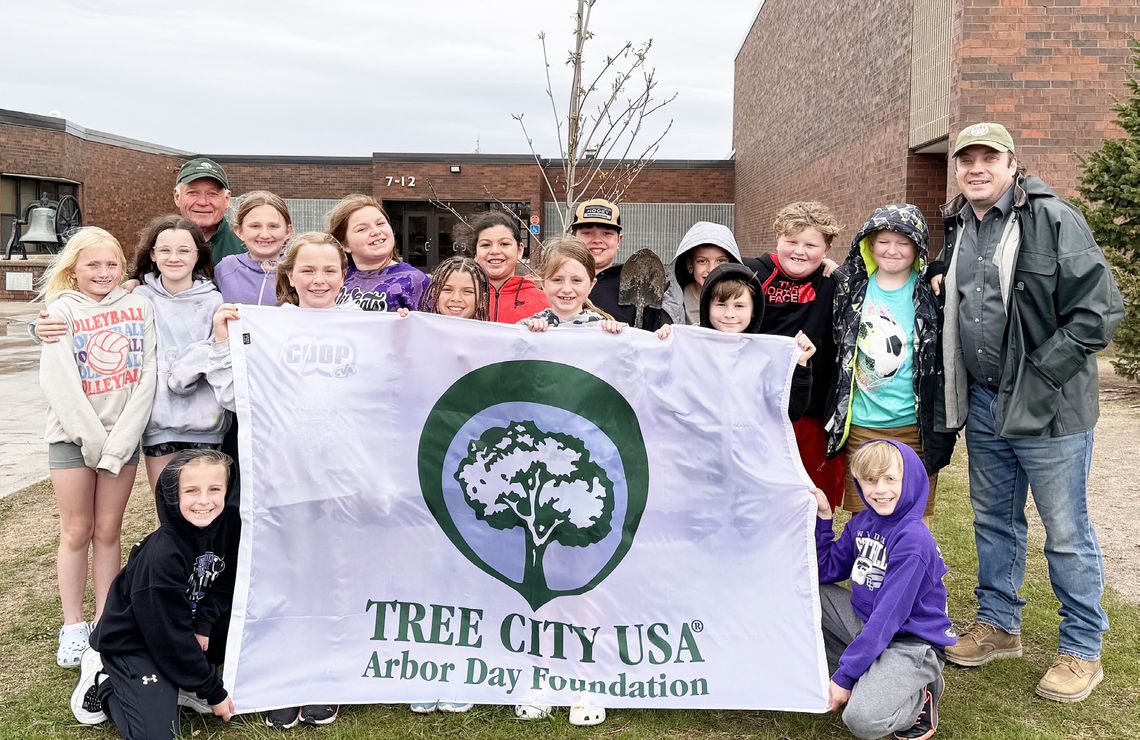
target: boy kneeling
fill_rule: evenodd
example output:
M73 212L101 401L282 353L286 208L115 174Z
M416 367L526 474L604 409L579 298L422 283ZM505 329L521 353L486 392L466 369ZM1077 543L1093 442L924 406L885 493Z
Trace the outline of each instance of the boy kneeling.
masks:
M946 611L947 593L942 580L948 569L929 530L921 522L929 490L923 462L910 447L895 441L873 440L862 446L849 460L857 491L868 508L854 516L836 541L832 530L830 505L820 489L812 489L817 503L817 541L823 637L830 671L829 710L846 705L842 719L854 735L874 739L893 732L897 738L930 738L938 727L937 708L943 689L944 648L957 642ZM832 584L850 578L851 592Z
M103 614L90 639L91 648L83 654L80 682L71 696L71 707L78 722L94 725L110 717L124 738L171 738L178 734L178 705L185 704L215 714L228 722L235 708L223 685L219 669L208 661L205 652L216 605L226 595L211 593L211 585L226 566L219 554L227 549L215 540L229 485L231 458L210 448L180 451L160 474L155 494L160 527L133 547L125 567L113 581Z

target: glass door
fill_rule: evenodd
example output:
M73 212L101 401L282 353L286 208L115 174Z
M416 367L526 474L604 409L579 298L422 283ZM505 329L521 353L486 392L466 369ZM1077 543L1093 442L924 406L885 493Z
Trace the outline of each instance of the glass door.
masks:
M402 225L402 234L401 255L406 262L426 272L430 271L434 267L435 261L432 255L433 245L436 241L432 232L435 226L434 212L429 211L406 211L403 216Z

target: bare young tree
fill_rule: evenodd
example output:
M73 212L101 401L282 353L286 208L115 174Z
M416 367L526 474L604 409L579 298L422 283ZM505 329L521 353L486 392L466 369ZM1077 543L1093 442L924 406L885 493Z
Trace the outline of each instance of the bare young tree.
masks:
M556 102L545 33L540 33L546 76L546 89L557 134L562 172L551 178L542 158L538 155L522 114L511 115L519 124L542 175L551 200L560 203L558 214L561 230L566 231L574 205L582 199L599 196L618 202L646 166L652 161L673 121L669 120L655 137L646 128L646 121L676 98L676 93L664 99L657 98L655 69L647 66L646 61L653 42L649 39L637 46L628 40L613 54L605 57L600 69L591 76L584 76L585 48L594 35L590 28L591 13L596 0L577 0L573 46L565 63L572 69L568 108L564 119Z

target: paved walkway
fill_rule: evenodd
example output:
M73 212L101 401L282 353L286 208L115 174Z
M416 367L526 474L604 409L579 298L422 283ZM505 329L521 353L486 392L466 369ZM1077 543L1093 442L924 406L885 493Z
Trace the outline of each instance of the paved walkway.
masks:
M35 318L41 305L21 302L0 302L0 418L0 498L48 477L47 448L43 441L46 410L46 400L40 390L38 375L39 361L39 348L26 333L26 324Z

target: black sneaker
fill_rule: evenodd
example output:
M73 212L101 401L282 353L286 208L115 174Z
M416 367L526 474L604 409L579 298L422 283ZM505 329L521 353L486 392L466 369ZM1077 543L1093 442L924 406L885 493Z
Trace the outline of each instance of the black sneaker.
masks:
M306 724L317 726L330 724L337 719L339 711L339 705L304 705L300 711L300 721Z
M273 728L284 730L290 729L296 726L300 720L300 707L289 707L269 711L265 716L266 725Z
M938 724L938 703L945 688L943 676L939 674L937 678L924 688L924 703L914 724L911 728L896 733L894 737L903 740L926 740L935 734Z

